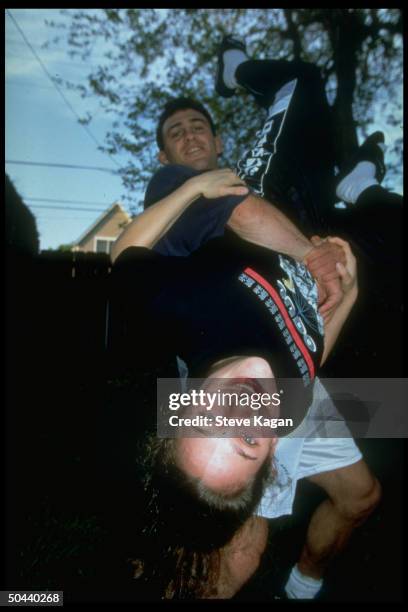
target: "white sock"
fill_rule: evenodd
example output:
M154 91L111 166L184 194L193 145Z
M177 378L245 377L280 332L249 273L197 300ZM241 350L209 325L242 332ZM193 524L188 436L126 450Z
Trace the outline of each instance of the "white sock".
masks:
M313 599L323 585L323 579L317 580L311 577L305 575L300 572L295 564L291 572L285 588L286 593L289 599Z
M223 53L224 66L223 79L226 86L232 89L236 88L238 84L235 78L235 73L239 65L248 60L248 56L242 51L238 49L230 49Z
M373 185L378 185L378 182L375 177L376 168L372 162L364 161L358 163L355 167L339 184L336 190L336 194L338 198L346 202L354 204L362 192L369 187Z

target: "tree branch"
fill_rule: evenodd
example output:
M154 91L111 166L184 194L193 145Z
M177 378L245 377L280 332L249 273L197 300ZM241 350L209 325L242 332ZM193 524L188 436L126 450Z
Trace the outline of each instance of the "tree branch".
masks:
M293 43L293 47L294 57L297 60L301 59L302 53L302 47L300 38L298 30L296 26L293 21L293 11L290 9L283 9L283 10L287 24L287 29L285 34L287 38L291 39Z

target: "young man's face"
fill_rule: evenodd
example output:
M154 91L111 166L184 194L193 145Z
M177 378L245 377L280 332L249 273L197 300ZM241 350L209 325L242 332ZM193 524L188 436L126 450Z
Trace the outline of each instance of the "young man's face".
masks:
M256 474L264 463L272 457L277 441L277 437L213 437L204 431L197 437L180 437L177 441L176 449L177 465L185 472L191 476L200 479L203 484L216 491L234 491L247 486L249 482ZM275 380L270 366L264 359L257 357L235 357L214 364L206 381L208 391L211 380L215 379L217 389L224 378L229 393L242 389L242 380L248 378L262 382L263 392L272 393L276 391ZM279 408L274 408L274 413L268 416L279 417ZM248 416L241 406L235 416L242 412L242 416Z
M210 124L204 115L193 109L184 109L176 112L165 121L162 129L164 145L164 150L159 152L159 161L164 164L181 164L199 170L209 170L216 169L218 165L218 156L222 151L222 144L219 137L213 135Z

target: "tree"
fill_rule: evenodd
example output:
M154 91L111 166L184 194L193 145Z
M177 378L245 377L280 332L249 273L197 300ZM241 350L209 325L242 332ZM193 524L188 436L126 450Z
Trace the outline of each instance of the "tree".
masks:
M58 246L56 250L60 252L71 252L73 248L74 245L71 243L65 243L67 244L62 244Z
M259 113L244 92L231 99L223 99L213 94L217 44L225 33L234 33L246 40L250 55L258 58L273 57L283 59L298 58L316 63L321 69L332 108L333 118L337 133L338 162L342 161L358 143L357 127L361 128L361 137L366 136L375 120L374 113L387 113L387 125L399 126L402 122L402 15L399 9L89 9L64 12L71 17L67 32L70 55L79 57L84 61L91 58L94 49L103 50L106 60L89 74L88 87L77 86L83 97L98 95L105 112L112 116L112 129L106 136L105 151L113 155L124 150L132 155L131 160L121 171L124 186L130 190L144 185L157 166L154 132L158 116L166 100L174 95L190 95L206 103L221 129L225 145L224 164L232 166L239 153L250 144L248 137L260 123ZM388 174L391 187L399 171L399 163L395 161ZM393 143L394 160L401 157L402 137ZM83 122L92 121L89 115Z
M39 251L39 236L35 218L17 191L13 183L7 174L5 174L5 222L6 230L5 235L7 248L9 253L22 253L29 256L36 256Z

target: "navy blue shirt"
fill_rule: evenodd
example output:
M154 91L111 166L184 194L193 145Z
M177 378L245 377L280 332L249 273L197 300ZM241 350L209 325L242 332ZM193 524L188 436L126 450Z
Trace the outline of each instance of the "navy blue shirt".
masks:
M310 274L304 266L291 258L243 240L228 230L225 236L209 241L189 257L165 257L141 247L130 247L121 256L115 272L116 276L120 273L136 282L119 282L118 288L125 287L128 292L129 321L133 321L134 327L125 330L133 361L136 346L145 360L147 352L154 363L165 356L178 355L187 365L189 376L195 378L205 377L209 367L216 361L236 355L263 357L270 365L277 380L285 392L281 415L294 417L299 424L312 400L313 384L323 351L323 327L317 304L317 288ZM298 380L300 385L288 385L284 379Z
M219 237L224 234L225 227L235 207L245 199L247 195L242 196L227 196L211 199L201 197L194 201L182 214L166 234L156 244L152 249L157 253L168 256L187 256L198 249L202 245L212 238ZM187 180L202 173L189 167L174 164L164 166L153 176L146 190L144 205L145 209L169 195L183 184Z

